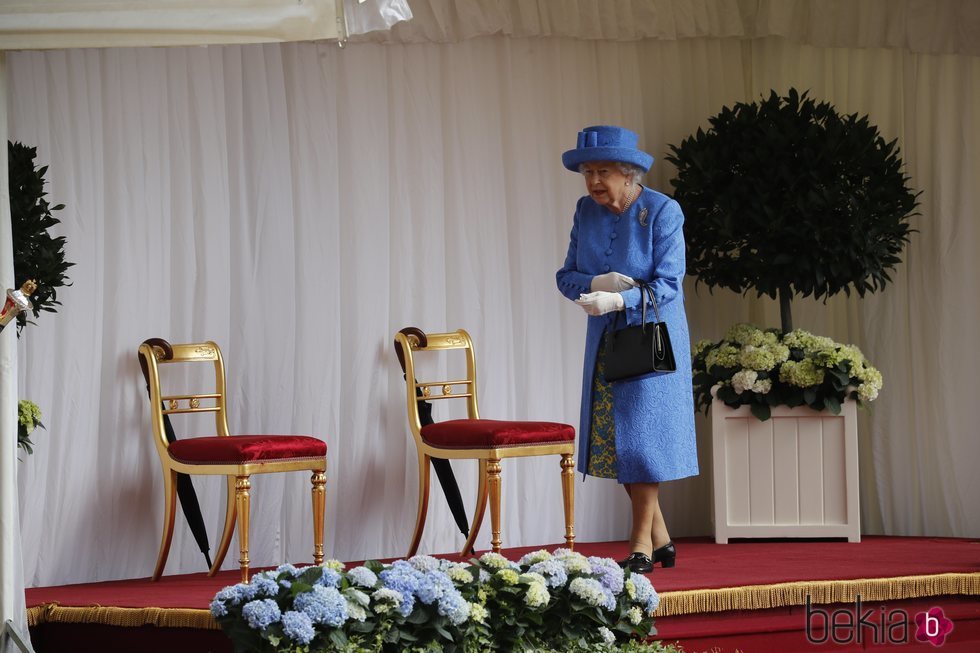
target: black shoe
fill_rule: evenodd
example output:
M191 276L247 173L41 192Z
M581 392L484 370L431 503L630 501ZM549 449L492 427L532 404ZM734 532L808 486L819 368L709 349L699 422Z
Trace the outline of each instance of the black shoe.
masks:
M628 568L632 573L646 574L652 572L654 563L649 556L641 552L632 552L626 559L619 561L619 565L624 568Z
M652 558L652 564L654 565L659 562L663 568L669 568L675 566L676 550L672 541L653 551Z

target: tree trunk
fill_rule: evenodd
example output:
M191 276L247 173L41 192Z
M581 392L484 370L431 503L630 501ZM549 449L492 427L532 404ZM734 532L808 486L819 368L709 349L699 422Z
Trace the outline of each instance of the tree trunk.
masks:
M780 288L778 292L780 307L781 327L784 335L793 330L791 312L791 303L792 295L789 288Z

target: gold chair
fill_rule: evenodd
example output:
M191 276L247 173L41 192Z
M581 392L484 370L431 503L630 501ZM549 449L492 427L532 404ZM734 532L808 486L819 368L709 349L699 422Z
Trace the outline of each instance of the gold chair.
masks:
M494 553L501 550L500 521L501 459L506 458L560 454L566 546L574 548L574 429L571 425L548 422L521 422L481 419L478 410L475 355L471 338L464 329L449 333L426 334L415 327L408 327L395 334L395 348L405 374L407 395L408 420L417 447L419 466L419 493L416 525L408 555L413 556L417 551L424 528L429 496L431 458L479 460L479 481L476 508L469 534L461 555L469 555L482 525L488 496L491 510L491 546ZM415 357L419 352L432 352L465 349L466 378L461 380L418 381ZM420 401L462 399L466 401L468 418L423 425L419 408Z
M155 338L143 342L139 348L139 357L149 386L153 437L163 470L165 498L164 528L153 580L159 580L167 561L174 528L177 474L202 475L222 475L227 477L227 496L224 528L215 559L207 575L212 576L217 573L228 550L237 519L242 582L248 582L249 572L248 544L250 499L250 476L254 474L308 470L312 472L312 491L314 546L314 564L322 563L325 495L326 443L314 437L286 435L228 435L225 371L218 344L211 342L172 345L164 340ZM160 366L174 363L212 363L214 370L214 389L211 393L161 395ZM216 435L168 441L163 418L173 413L214 413Z

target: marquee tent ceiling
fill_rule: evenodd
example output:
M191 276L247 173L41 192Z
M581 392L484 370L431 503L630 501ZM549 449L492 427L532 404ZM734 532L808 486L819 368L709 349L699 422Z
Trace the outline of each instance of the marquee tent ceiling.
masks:
M231 44L336 39L343 33L343 9L340 0L0 0L0 50L193 45L202 44Z

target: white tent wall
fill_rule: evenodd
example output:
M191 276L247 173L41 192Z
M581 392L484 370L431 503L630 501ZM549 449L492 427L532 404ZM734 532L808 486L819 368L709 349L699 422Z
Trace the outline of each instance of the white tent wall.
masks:
M914 186L923 190L921 218L894 284L878 296L795 303L796 324L859 345L884 372L886 387L862 429L862 507L867 531L895 534L979 536L980 516L965 505L980 489L972 467L980 454L968 407L980 357L968 338L980 308L974 285L979 135L971 123L980 112L980 59L962 55L914 54L901 49L817 48L774 38L619 42L489 36L448 44L302 44L130 50L77 50L8 54L9 137L37 146L48 173L50 199L60 204L73 286L60 291L60 312L45 315L20 338L19 393L42 406L46 428L19 470L25 577L29 586L148 575L159 544L163 484L148 431L146 398L134 350L144 338L215 339L226 349L233 432L314 433L328 441L327 555L343 559L403 555L415 518L416 461L406 424L404 388L391 345L393 333L407 324L430 330L466 327L477 342L484 416L549 419L576 423L585 317L556 292L553 274L562 261L581 179L560 167L559 157L584 125L607 122L633 126L656 161L648 183L669 192L666 151L726 104L794 86L831 101L842 111L869 113L887 138L899 137ZM311 559L308 478L298 474L254 479L251 557L255 565ZM557 460L511 462L504 466L504 538L507 545L557 543L562 533ZM772 302L695 289L688 281L688 310L694 338L718 338L735 319L776 324ZM664 509L674 536L711 533L708 429L699 421L702 476L664 486ZM591 479L577 486L577 534L582 541L625 538L628 500L613 482ZM449 551L462 544L436 485L422 551ZM200 571L204 563L180 516L167 573ZM195 480L213 536L223 508L222 482ZM466 500L476 493L475 467L456 465Z

